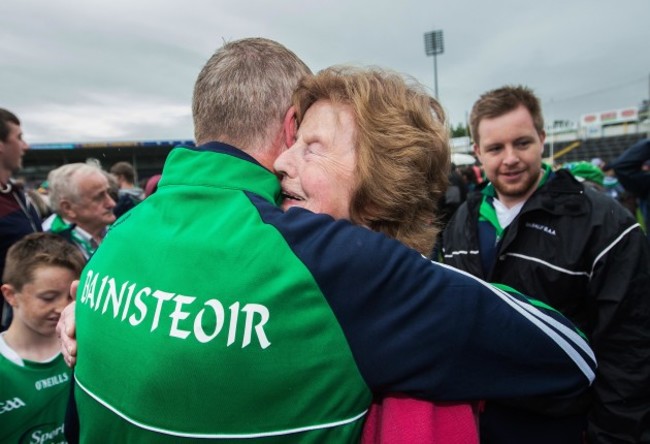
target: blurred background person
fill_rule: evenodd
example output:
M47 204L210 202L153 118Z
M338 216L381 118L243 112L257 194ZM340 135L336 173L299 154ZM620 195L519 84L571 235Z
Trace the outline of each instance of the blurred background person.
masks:
M29 147L23 139L23 133L20 122L16 115L5 109L0 108L0 277L3 271L6 252L14 243L26 235L33 232L42 231L40 217L35 207L26 196L23 187L11 178L22 168L22 158ZM0 331L6 329L11 319L11 308L2 301L0 305Z
M650 231L649 227L650 217L650 139L645 139L631 146L608 166L614 170L620 182L626 190L634 194L639 212L640 221L644 226L648 238L650 241Z
M448 177L448 185L444 195L443 196L438 205L438 215L440 224L443 228L448 222L457 209L465 200L467 195L468 189L467 183L461 174L459 169L456 165L452 163Z
M136 173L134 167L129 162L121 161L111 166L110 173L116 178L118 186L118 198L113 211L117 219L118 218L143 200L145 196L144 191L139 187L135 185L136 181Z
M103 239L108 226L116 219L113 210L116 204L109 194L109 181L105 172L95 165L84 163L70 163L51 171L48 176L48 181L50 192L50 204L54 213L44 224L47 230L60 235L77 246L82 252L85 258L89 259Z
M145 197L147 197L154 193L157 189L158 188L158 184L161 178L161 174L157 174L152 176L146 181L146 184L144 190L145 193Z
M597 191L606 193L604 182L605 173L597 166L589 162L583 161L572 162L563 166L566 169L575 177L575 179L587 186L591 187Z

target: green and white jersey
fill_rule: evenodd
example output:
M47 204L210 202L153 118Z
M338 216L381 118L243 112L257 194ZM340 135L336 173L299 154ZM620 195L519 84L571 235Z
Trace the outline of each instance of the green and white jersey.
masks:
M21 359L6 343L0 334L0 444L21 444L25 443L44 444L65 443L63 424L68 400L71 370L67 367L61 354L46 362L34 362Z

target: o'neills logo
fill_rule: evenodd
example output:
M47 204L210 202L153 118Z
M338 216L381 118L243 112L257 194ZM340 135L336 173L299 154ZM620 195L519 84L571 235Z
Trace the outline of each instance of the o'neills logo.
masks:
M35 388L40 391L42 389L58 385L66 382L70 379L67 373L61 373L61 374L48 378L40 380L35 383Z
M0 415L25 406L24 401L17 397L12 398L14 399L9 399L4 401L0 401Z
M100 311L101 315L110 316L122 322L127 322L134 327L148 326L151 333L162 327L169 336L185 340L191 338L201 343L206 343L217 339L222 332L227 330L226 347L236 344L241 335L241 348L251 345L253 331L261 348L265 349L271 345L263 328L270 318L269 310L261 304L248 303L243 305L239 302L231 304L227 311L218 299L197 300L195 296L183 295L139 285L128 281L119 283L109 275L100 278L100 274L88 269L80 301L95 311ZM240 331L239 315L244 317L243 335Z

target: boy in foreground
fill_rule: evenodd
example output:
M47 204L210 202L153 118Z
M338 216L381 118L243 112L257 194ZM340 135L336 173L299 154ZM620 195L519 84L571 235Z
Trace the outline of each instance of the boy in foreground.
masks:
M55 328L61 313L71 300L69 290L71 282L79 277L85 261L78 249L61 237L50 233L36 233L26 236L8 250L1 289L5 299L13 307L14 317L7 331L0 334L0 443L35 442L64 442L63 425L68 397L71 370L67 367L61 354Z

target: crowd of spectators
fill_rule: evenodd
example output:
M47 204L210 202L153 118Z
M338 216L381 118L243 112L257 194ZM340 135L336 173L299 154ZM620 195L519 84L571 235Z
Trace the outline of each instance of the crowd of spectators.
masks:
M123 214L156 190L159 174L140 180L142 187L138 186L136 170L131 163L124 161L117 162L105 171L97 159L89 158L87 162L66 164L52 170L45 179L34 184L26 182L20 175L23 154L30 147L23 141L20 119L8 110L0 109L0 138L4 147L0 152L0 184L3 188L0 197L0 277L4 266L4 258L9 247L29 233L43 231L58 234L76 246L87 260L99 245L111 224ZM0 331L6 330L12 318L12 307L3 300L0 304Z

